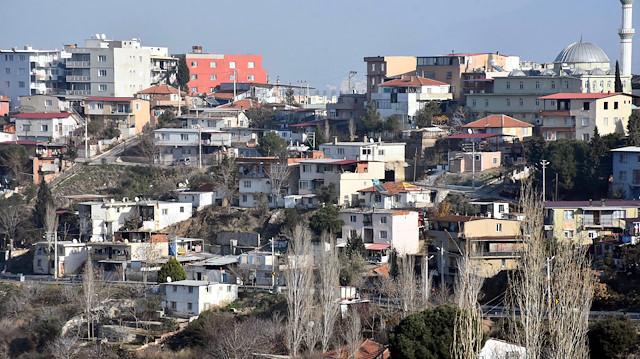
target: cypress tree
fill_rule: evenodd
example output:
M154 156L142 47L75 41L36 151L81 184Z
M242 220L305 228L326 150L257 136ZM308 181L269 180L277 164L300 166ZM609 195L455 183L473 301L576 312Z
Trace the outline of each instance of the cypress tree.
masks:
M47 208L54 205L53 197L50 189L46 182L45 183L44 178L40 183L35 205L34 212L34 222L38 228L44 228Z
M614 90L616 93L620 93L623 92L623 89L620 74L619 65L618 61L616 61L615 70L615 77Z

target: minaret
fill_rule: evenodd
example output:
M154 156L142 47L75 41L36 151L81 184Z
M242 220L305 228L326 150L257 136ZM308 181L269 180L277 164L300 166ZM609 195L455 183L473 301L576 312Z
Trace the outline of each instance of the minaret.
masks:
M622 7L622 28L618 30L621 42L621 55L620 57L621 61L620 65L621 71L620 70L621 76L631 76L632 50L632 38L635 32L635 31L632 27L632 7L634 0L620 0Z

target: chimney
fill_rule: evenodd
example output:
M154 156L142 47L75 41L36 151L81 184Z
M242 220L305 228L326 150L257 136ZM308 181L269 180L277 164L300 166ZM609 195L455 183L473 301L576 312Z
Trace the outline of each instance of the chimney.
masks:
M380 143L382 143L381 136L378 136L378 143L382 144Z
M589 199L589 205L591 208L592 204L592 199Z
M338 137L336 136L334 136L334 142L333 140L335 146L336 145L338 144Z
M363 137L363 142L367 143L368 141L368 137L369 136L365 135Z
M605 199L601 199L602 206L605 207L606 206L606 202Z
M192 46L192 52L195 53L201 53L202 51L202 46L197 45L193 45L195 46Z

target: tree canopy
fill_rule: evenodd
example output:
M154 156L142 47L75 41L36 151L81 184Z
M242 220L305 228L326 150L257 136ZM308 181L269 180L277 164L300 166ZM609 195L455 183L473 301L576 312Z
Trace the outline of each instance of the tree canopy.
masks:
M628 129L628 141L630 146L640 146L640 110L633 110L631 115L628 120L627 131Z
M181 57L178 62L178 70L177 74L176 79L179 89L185 92L189 92L188 83L190 80L190 71L186 61L186 57Z
M320 209L310 217L309 224L311 229L318 235L325 231L332 234L335 234L339 232L344 224L343 220L338 217L340 213L338 208L334 205L328 205Z
M251 126L259 128L263 128L267 125L272 123L274 121L276 114L274 110L264 106L256 108L251 108L245 111L246 116L248 117L251 123Z
M270 132L259 139L259 143L257 148L260 153L265 156L277 156L281 157L287 155L287 142L276 133L274 132Z
M328 185L324 185L319 188L316 193L319 202L329 204L337 204L338 200L339 192L338 194L338 189L335 183L329 183Z
M166 283L169 276L172 281L178 281L187 279L186 273L184 269L178 261L174 257L170 257L169 260L162 265L158 273L158 283Z
M24 172L26 167L29 163L29 157L27 152L24 146L16 144L10 144L0 148L0 166L1 166L9 170L13 176L15 180L19 181L22 176L22 172Z
M620 74L619 65L618 61L616 61L615 70L614 90L616 93L620 93L623 92L623 88L621 79Z
M414 122L417 127L430 127L434 118L441 115L442 111L438 102L434 101L428 101L421 109L417 111L414 117Z
M47 208L54 205L53 197L50 189L44 178L40 183L35 205L34 212L34 221L37 228L44 228Z
M611 315L606 318L607 319L595 321L590 324L589 335L589 342L591 353L591 358L596 359L620 358L629 353L633 347L637 344L638 338L637 330L635 326L626 315L619 317Z
M361 119L362 127L366 133L373 132L378 132L382 131L384 123L382 122L380 114L377 110L375 101L370 101L367 107L365 114Z
M432 309L428 309L405 317L389 334L389 347L392 358L421 359L447 359L451 358L451 351L453 339L454 324L457 312L457 308L447 305L443 305Z

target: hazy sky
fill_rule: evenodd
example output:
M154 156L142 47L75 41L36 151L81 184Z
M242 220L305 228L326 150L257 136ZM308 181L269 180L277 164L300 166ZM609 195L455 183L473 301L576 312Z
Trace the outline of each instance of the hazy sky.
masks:
M105 33L109 39L141 38L144 46L168 46L171 54L189 52L192 45L201 45L206 53L263 54L263 64L271 81L280 76L281 82L296 84L306 80L321 93L338 87L346 81L349 70L358 71L357 80L363 84L365 71L364 56L389 55L427 56L455 52L496 52L518 55L523 59L542 62L551 61L567 45L580 39L600 46L614 63L619 57L619 39L617 31L621 24L621 6L619 0L456 0L416 0L394 1L364 0L302 0L242 1L182 0L178 1L102 0L5 0L0 28L0 49L29 44L37 48L61 48L63 44L73 43L82 44L91 34ZM639 73L640 52L636 43L633 55L633 73ZM640 6L636 5L634 19L638 16ZM640 43L640 34L635 40Z

